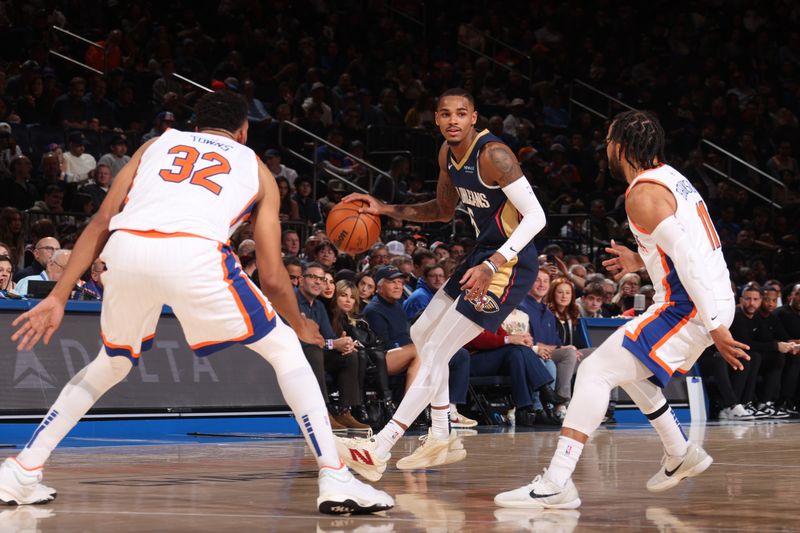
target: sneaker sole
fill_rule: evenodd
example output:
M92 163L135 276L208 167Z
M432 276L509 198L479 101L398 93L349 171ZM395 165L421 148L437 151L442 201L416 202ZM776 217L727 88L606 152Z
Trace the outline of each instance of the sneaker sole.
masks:
M654 487L647 486L647 489L651 492L662 492L672 488L679 484L680 481L687 478L696 476L702 473L707 469L708 469L713 462L713 457L709 455L706 458L689 470L668 480L668 481L661 484L653 486Z
M391 509L393 505L382 504L378 503L362 503L348 496L339 497L331 496L321 497L317 499L319 513L332 515L369 514L384 511Z
M494 503L501 507L515 509L577 509L581 504L580 498L561 504L548 504L533 500L525 501L499 501L495 498Z
M473 428L478 426L478 422L476 420L474 423L470 424L460 423L456 423L450 422L450 427L453 428L462 429Z
M58 493L54 492L49 497L33 502L24 502L20 503L20 499L5 490L0 489L0 505L12 506L31 505L45 505L56 499Z

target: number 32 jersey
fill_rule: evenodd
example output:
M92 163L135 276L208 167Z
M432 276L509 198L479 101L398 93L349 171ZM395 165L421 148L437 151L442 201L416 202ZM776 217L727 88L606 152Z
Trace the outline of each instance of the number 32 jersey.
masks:
M224 243L238 226L249 217L259 190L257 157L251 149L227 137L208 133L186 132L170 129L163 134L143 153L123 208L111 221L109 229L192 235Z
M662 165L656 168L646 171L635 178L628 187L629 192L637 183L648 182L657 183L670 191L676 200L677 208L675 216L686 232L691 243L691 255L703 268L703 283L713 291L716 300L727 300L733 298L729 273L722 253L720 240L708 212L706 205L701 196L691 183L675 169L668 165ZM687 302L691 300L676 271L672 260L657 244L651 235L637 226L629 218L629 225L638 245L638 251L652 280L655 291L654 304Z

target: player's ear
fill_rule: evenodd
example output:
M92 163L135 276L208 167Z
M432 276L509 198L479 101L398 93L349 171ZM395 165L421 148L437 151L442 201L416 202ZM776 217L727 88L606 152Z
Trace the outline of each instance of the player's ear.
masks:
M471 125L473 125L473 127L476 123L478 118L478 114L477 110L475 110L472 112Z

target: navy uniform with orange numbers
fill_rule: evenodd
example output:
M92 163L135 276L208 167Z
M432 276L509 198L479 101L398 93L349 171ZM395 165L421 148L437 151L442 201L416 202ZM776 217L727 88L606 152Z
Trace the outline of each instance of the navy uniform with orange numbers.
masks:
M467 270L485 261L504 244L519 224L522 217L499 185L489 186L481 178L478 162L481 149L488 143L503 143L499 138L484 130L477 136L461 161L456 161L450 149L447 155L447 172L469 214L477 235L475 248L455 271L442 289L455 300L463 293L459 282ZM512 310L516 308L528 292L538 275L538 253L532 240L510 261L501 266L493 277L486 296L479 300L459 299L456 308L460 313L489 331L495 331Z

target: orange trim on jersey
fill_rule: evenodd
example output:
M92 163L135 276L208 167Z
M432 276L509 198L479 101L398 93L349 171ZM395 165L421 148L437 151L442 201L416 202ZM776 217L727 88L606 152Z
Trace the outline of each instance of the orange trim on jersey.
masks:
M245 205L241 211L233 218L229 224L229 226L233 226L233 225L241 220L247 219L242 216L255 201L259 193L255 193L251 198Z
M185 237L198 238L208 240L214 240L203 236L185 232L179 232L167 233L154 230L145 230L123 229L125 228L118 230L140 236L150 238L166 238Z
M196 350L211 345L220 344L226 342L239 342L253 335L254 331L251 319L238 294L233 286L233 280L229 278L229 272L225 264L226 256L222 249L222 244L220 243L217 247L221 254L221 265L223 273L223 279L228 285L229 290L233 296L237 306L244 320L247 327L247 332L238 338L230 339L206 341L195 345L190 345L191 350Z
M154 333L150 335L145 337L142 339L142 343L149 341L154 339L155 335L155 331Z
M694 306L690 314L686 316L660 339L653 347L649 353L650 357L657 361L662 367L666 366L655 356L656 351L673 336L690 320L697 314L697 308Z
M626 330L625 334L631 341L636 341L644 328L653 321L658 318L660 314L668 308L673 305L671 302L665 302L660 308L655 311L653 315L642 321L632 333Z
M680 373L685 375L686 374L690 371L685 369L679 368L675 370Z
M136 359L140 357L141 353L136 353L132 347L128 345L120 345L109 342L101 330L101 337L103 344L115 349L119 349L126 350L131 354L131 358ZM154 337L154 334L149 337Z
M663 361L655 355L655 348L647 355L655 362L670 376L673 374L673 370Z
M662 280L662 284L664 287L666 292L665 297L665 301L669 302L671 298L671 288L667 280L668 277L671 272L671 270L666 260L666 255L662 249L657 244L656 248L660 255L662 266L665 272L664 278Z
M262 306L265 312L265 314L268 320L272 320L275 316L274 310L270 311L266 302L262 297L262 293L256 287L252 281L249 276L242 271L239 276L244 279L245 283L249 286L253 294Z
M656 170L665 165L661 164L653 169L648 169L641 173L630 183L626 189L625 196L626 198L634 186L639 183L644 182L649 182L657 184L663 186L669 190L667 186L661 181L650 178L641 178L647 173Z
M638 232L648 235L651 233L645 230L640 226L634 222L629 218L628 221L629 219L630 224L634 226Z

